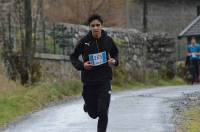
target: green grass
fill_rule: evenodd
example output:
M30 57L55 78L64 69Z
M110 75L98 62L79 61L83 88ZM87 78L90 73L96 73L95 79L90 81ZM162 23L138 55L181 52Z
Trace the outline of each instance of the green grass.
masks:
M119 46L123 46L123 45L127 44L124 39L116 38L114 40L115 44Z
M177 78L172 79L170 80L171 79L166 80L157 78L153 78L149 79L144 82L135 81L126 83L124 82L118 83L114 83L113 86L113 90L116 91L121 91L131 89L135 90L147 88L151 88L157 86L171 86L180 85L184 85L187 83L182 79L177 77Z
M183 123L187 131L188 132L200 132L200 106L196 106L189 109L189 110L184 113L185 121L184 123Z
M72 82L67 82L63 84L59 84L55 83L54 84L44 83L37 84L33 86L29 87L19 87L19 86L13 89L0 91L0 127L4 127L5 126L10 122L14 121L15 120L19 117L38 110L47 105L53 102L56 102L60 100L63 100L70 96L75 95L79 95L81 92L81 82L79 81L70 81Z
M173 79L158 79L160 78L154 79L150 79L150 81L147 81L147 85L158 86L169 86L174 85L172 86L177 85L181 85L186 84L184 80L180 78L177 77Z

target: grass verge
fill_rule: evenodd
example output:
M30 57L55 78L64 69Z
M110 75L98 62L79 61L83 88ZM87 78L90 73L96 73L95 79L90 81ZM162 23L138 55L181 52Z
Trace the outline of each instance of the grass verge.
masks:
M74 95L79 95L81 91L81 83L82 82L73 80L74 81L67 82L63 84L53 83L54 84L46 83L40 83L30 87L24 87L19 85L15 85L15 86L11 88L9 86L7 89L3 88L0 88L0 127L4 127L9 123L15 120L19 117L38 110L51 103L66 99L68 97Z
M200 130L200 106L196 106L189 108L184 114L184 120L183 125L185 127L181 129L185 129L182 131L193 132L199 132Z
M131 82L127 82L126 84L126 82L113 84L113 91L121 91L131 89L137 90L143 88L143 89L146 88L151 88L157 86L173 86L180 85L184 85L187 83L182 79L177 77L171 80L169 78L168 80L166 79L167 80L156 78L149 79L144 82L137 82L139 81L133 82L135 81Z

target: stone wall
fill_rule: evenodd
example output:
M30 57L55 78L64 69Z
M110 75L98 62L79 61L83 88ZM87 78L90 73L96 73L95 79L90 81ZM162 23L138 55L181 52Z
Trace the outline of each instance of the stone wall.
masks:
M120 51L120 57L121 67L127 71L135 78L140 78L146 73L154 71L156 72L160 70L163 66L167 66L167 68L173 71L175 64L175 44L174 39L169 37L165 34L157 33L158 34L147 33L149 34L144 34L134 29L122 29L104 28L107 32L109 36L113 38ZM41 59L41 63L43 68L46 72L58 77L67 79L67 77L76 76L80 74L73 69L68 59L63 60L59 61L58 59L48 59L48 57L45 59ZM73 46L65 47L69 54L70 54L80 38L84 36L88 31L88 27L80 25L76 25L70 24L62 23L57 26L59 30L61 26L64 30L65 36L70 32ZM64 38L59 38L62 39Z
M61 55L47 54L43 54L39 53L41 54L35 54L35 59L39 61L41 67L42 77L44 79L48 79L57 81L61 81L62 82L67 80L70 79L80 78L79 72L74 69L69 61L69 57L67 56Z
M163 66L167 66L169 68L174 68L175 58L176 60L175 55L176 50L175 47L175 39L170 37L167 37L166 34L148 34L147 38L146 39L147 45L146 43L147 48L146 55L146 67L150 67L152 69L158 69L162 67Z

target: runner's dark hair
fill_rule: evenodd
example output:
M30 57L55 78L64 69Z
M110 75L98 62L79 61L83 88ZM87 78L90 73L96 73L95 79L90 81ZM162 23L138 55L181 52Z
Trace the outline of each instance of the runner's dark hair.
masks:
M103 24L103 20L101 16L97 14L94 14L90 16L87 21L88 25L94 20L97 20L101 22L101 24Z

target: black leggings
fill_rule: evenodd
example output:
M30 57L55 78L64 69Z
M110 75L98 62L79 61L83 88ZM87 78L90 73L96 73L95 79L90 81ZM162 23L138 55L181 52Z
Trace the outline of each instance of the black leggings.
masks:
M198 82L199 80L198 81L199 77L199 64L198 60L192 60L190 63L189 67L191 75L192 75L192 85L194 82Z
M99 117L98 121L97 132L106 132L106 130L108 122L108 112L110 101L110 96L111 86L110 81L109 83L94 85L84 85L83 88L83 98L87 107L88 113L88 114L91 118L96 119L98 117Z

